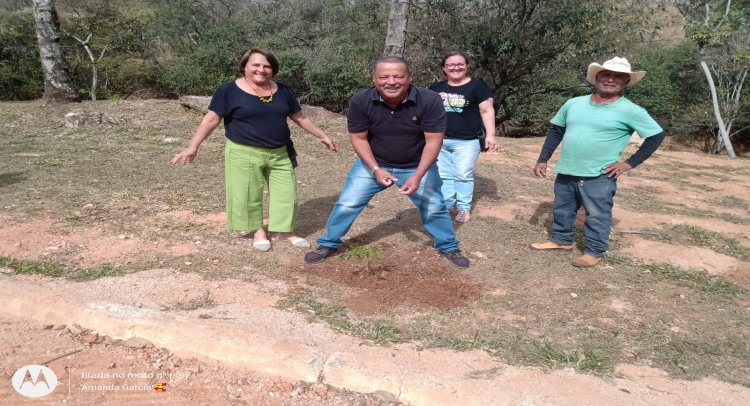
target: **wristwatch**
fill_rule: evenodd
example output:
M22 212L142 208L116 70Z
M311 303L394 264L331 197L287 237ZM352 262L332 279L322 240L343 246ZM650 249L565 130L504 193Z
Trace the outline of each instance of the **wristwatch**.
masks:
M383 169L379 166L378 165L374 166L371 170L371 174L375 175L374 174L374 172L379 169Z

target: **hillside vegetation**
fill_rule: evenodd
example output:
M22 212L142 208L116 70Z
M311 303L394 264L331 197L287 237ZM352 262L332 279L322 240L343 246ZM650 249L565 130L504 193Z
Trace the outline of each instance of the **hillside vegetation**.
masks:
M692 22L703 21L702 9L691 8L693 0L605 2L598 0L413 0L405 52L414 66L416 84L425 86L443 77L439 68L440 55L451 50L464 50L472 56L471 75L484 79L494 90L497 123L502 129L544 134L550 118L566 99L592 91L584 79L586 66L593 61L601 62L615 55L627 57L635 68L649 71L647 78L625 95L648 110L673 136L714 135L716 128L705 80L698 63L708 48ZM158 98L172 98L187 94L210 95L219 84L237 77L236 62L251 47L267 48L277 55L282 65L277 79L292 86L302 102L340 112L346 109L350 95L370 85L370 64L382 54L390 4L381 0L178 0L171 1L135 0L112 2L105 0L57 0L63 42L75 84L84 99ZM30 0L2 0L0 18L0 100L31 100L41 97L43 85ZM731 76L743 71L746 60L734 52L732 69L719 68L727 80L717 85L729 101L733 97ZM741 95L732 111L739 140L748 126L746 97ZM732 2L735 31L743 33L747 2ZM724 1L712 1L716 22L721 21ZM78 39L89 38L90 56ZM98 70L98 85L92 89L93 69ZM730 38L724 29L710 38Z

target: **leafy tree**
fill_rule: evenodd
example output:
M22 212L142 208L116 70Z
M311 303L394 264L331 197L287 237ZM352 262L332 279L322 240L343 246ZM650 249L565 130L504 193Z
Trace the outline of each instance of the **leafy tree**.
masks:
M742 130L732 133L732 126L741 119L742 105L742 92L750 64L750 0L673 0L672 3L678 8L685 18L686 23L685 28L686 36L697 44L700 50L700 63L709 86L718 129L718 133L714 151L719 152L725 147L730 158L735 156L730 138Z
M0 100L22 100L37 99L41 97L44 91L44 76L39 55L39 51L34 22L33 9L28 8L0 13Z
M178 94L191 93L210 94L220 83L237 77L236 63L246 50L255 47L265 48L274 53L280 61L280 71L277 79L292 86L301 101L340 111L347 107L349 96L369 85L369 64L381 54L388 13L387 5L379 0L273 0L262 2L226 2L227 8L212 0L197 1L177 0L167 8L157 10L157 19L164 22L161 28L162 37L169 39L168 45L171 51L166 57L170 62L164 70L161 82Z
M697 114L697 110L705 109L705 80L695 62L698 58L698 48L694 43L687 42L674 46L664 46L657 44L645 44L635 49L632 60L639 70L647 71L647 79L637 85L625 89L624 95L647 110L661 125L664 129L673 134L683 134L689 136L713 127L712 123L707 127L702 114Z
M370 70L372 62L382 55L388 28L390 3L379 0L175 0L168 2L149 0L108 1L104 0L58 0L65 34L61 41L67 52L73 79L80 92L99 98L113 98L144 91L150 95L211 94L220 83L237 78L236 63L245 50L259 46L276 54L282 67L276 79L291 85L302 102L344 111L352 94L371 85ZM472 75L484 78L494 90L499 123L536 127L546 126L549 118L568 97L591 90L583 81L586 65L632 49L630 44L649 34L645 0L618 2L611 0L394 0L401 5L411 3L406 55L413 64L416 84L425 85L442 77L437 61L444 52L457 49L469 52L472 57ZM37 58L23 53L26 31L11 29L13 25L0 25L0 37L19 46L0 45L0 72L11 72L0 77L0 86L14 88L11 98L27 98L41 83L25 78L22 61ZM666 98L674 97L673 77L665 78L659 92Z
M149 43L153 34L152 10L148 9L148 4L141 0L133 0L126 2L111 2L107 0L60 0L60 10L64 17L62 28L68 42L77 46L73 47L76 51L71 59L79 83L84 81L89 83L88 95L95 101L98 93L105 97L112 97L114 92L129 93L128 86L140 85L154 86L154 79L145 79L149 76L155 76L154 71L159 68L158 61L152 53ZM104 74L104 86L99 88L99 72ZM124 72L128 72L126 80L116 81Z
M609 55L627 49L633 41L641 39L647 32L649 9L645 1L633 0L624 3L598 0L425 0L417 2L410 24L410 35L414 36L417 44L431 57L419 68L439 73L438 58L440 54L456 49L468 52L472 58L472 66L475 76L482 77L493 90L498 124L509 121L521 106L526 106L541 94L572 92L581 85L586 65L604 55Z
M34 3L30 0L0 0L0 10L7 11L18 11L30 6Z

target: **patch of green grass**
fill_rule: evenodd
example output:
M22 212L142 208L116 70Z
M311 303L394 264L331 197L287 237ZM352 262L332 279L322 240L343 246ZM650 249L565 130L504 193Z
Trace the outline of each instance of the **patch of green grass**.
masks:
M746 225L750 225L750 217L746 217L734 214L724 213L718 213L711 211L676 203L666 203L658 199L658 189L647 186L635 188L631 190L623 189L622 192L618 192L618 197L622 197L622 202L627 209L638 211L645 211L653 213L658 213L698 218L714 218L735 224ZM725 207L735 208L739 206L729 206L727 202L727 205L719 204ZM687 183L679 186L692 186Z
M490 346L488 342L477 334L474 334L471 338L457 337L453 337L447 340L447 346L455 350L460 351L465 351L475 349L486 349Z
M698 183L691 181L691 176L698 176L694 173L687 172L683 173L673 173L668 176L662 177L657 177L653 179L655 179L670 183L682 189L686 188L690 188L704 192L715 192L720 190L704 184Z
M689 379L700 379L706 376L718 376L729 382L750 386L743 376L733 376L727 370L736 364L747 365L750 361L750 346L748 342L749 337L730 335L721 340L711 341L701 341L690 337L674 335L657 337L652 349L652 354L659 358L666 365L672 365L666 369L679 377ZM728 358L729 353L734 359Z
M654 167L667 171L685 172L686 170L693 171L700 173L704 173L708 171L714 171L728 173L736 173L738 169L730 166L714 165L710 166L696 165L691 165L680 161L670 160L665 164L658 164ZM715 158L719 156L712 156Z
M37 160L36 165L45 166L57 167L65 165L74 165L75 162L57 157L42 157Z
M92 268L88 268L79 270L73 274L70 278L77 281L88 281L104 277L109 277L122 276L126 273L120 268L106 264Z
M584 349L582 357L579 354L579 358L576 363L577 369L584 371L592 371L602 373L611 370L612 366L609 357L605 356L602 351L594 349Z
M629 189L620 189L617 193L617 203L622 204L626 207L632 210L641 211L656 212L664 206L664 203L656 197L661 192L658 188L651 186L640 186Z
M606 265L615 266L625 265L632 264L633 261L628 257L614 252L606 252L602 257L602 263Z
M8 257L0 257L0 267L4 267L12 269L15 274L24 274L26 275L37 274L55 277L59 277L63 275L63 270L58 264L50 262L19 260Z
M734 224L745 225L750 225L750 218L733 214L723 213L722 213L718 215L720 219Z
M356 330L359 335L365 338L373 341L379 344L393 343L402 342L403 340L398 337L400 331L391 321L377 320L378 319L368 322L358 323L356 326Z
M746 210L750 210L750 202L746 200L732 196L725 196L720 199L715 199L714 203L722 207L729 208L740 208Z
M682 185L699 190L705 192L716 192L720 190L721 189L714 188L708 185L686 181L686 182L682 183Z
M709 248L716 252L737 258L746 261L750 261L750 248L741 245L737 240L725 237L723 234L707 230L696 226L684 225L676 225L663 230L656 238L663 240L678 242L683 244Z
M544 362L554 365L565 365L570 363L571 359L569 354L551 344L548 340L543 340L543 341L535 343L535 347L537 348L538 352L537 356L541 357Z
M714 165L707 167L698 167L698 171L703 172L708 171L712 171L721 172L730 175L745 175L749 172L745 169L730 166Z
M746 225L750 225L750 218L738 215L726 213L718 213L693 207L688 207L684 205L675 204L671 204L667 206L664 206L662 212L666 214L679 215L697 218L715 218L735 224ZM685 209L678 209L678 207L685 207Z
M579 350L565 351L555 346L550 341L546 340L534 342L537 352L528 356L537 357L544 363L551 367L572 367L584 371L604 372L611 369L610 359L601 351L596 349L586 348Z
M741 287L727 280L722 276L717 276L711 275L704 271L689 271L675 265L668 263L656 263L645 266L655 276L684 283L691 287L708 293L722 295L735 295L743 291Z
M305 294L290 294L277 306L283 309L291 309L306 315L309 321L324 321L332 328L337 331L359 336L381 345L389 343L396 343L405 341L400 331L393 322L379 319L372 319L359 322L352 321L348 316L344 306L324 304Z
M546 340L542 341L530 340L522 335L516 335L516 339L509 343L501 339L496 338L484 331L468 336L456 331L444 336L434 337L436 340L425 340L431 348L450 348L457 351L465 351L477 349L484 350L490 354L505 359L506 355L514 359L518 356L523 357L526 364L543 365L556 368L563 367L572 367L582 371L589 371L600 373L612 370L612 357L606 355L604 350L590 348L586 346L567 352L556 347ZM337 331L355 335L381 344L402 342L413 339L423 339L428 338L418 335L414 336L412 331L403 333L393 322L376 319L354 322L347 316L345 308L341 306L324 304L305 294L288 295L280 307L294 310L307 316L310 321L324 321ZM431 319L430 324L441 323L436 319ZM450 325L442 327L450 328Z

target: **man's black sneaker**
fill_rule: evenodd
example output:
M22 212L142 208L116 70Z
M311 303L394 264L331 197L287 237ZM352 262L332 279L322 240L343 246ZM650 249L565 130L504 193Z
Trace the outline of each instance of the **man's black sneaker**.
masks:
M315 250L307 253L304 258L304 261L309 264L317 264L323 262L327 258L333 256L338 252L338 248L331 248L322 246L318 246Z
M468 268L471 262L467 258L462 255L459 249L454 250L440 253L440 256L445 257L453 267L458 268Z

